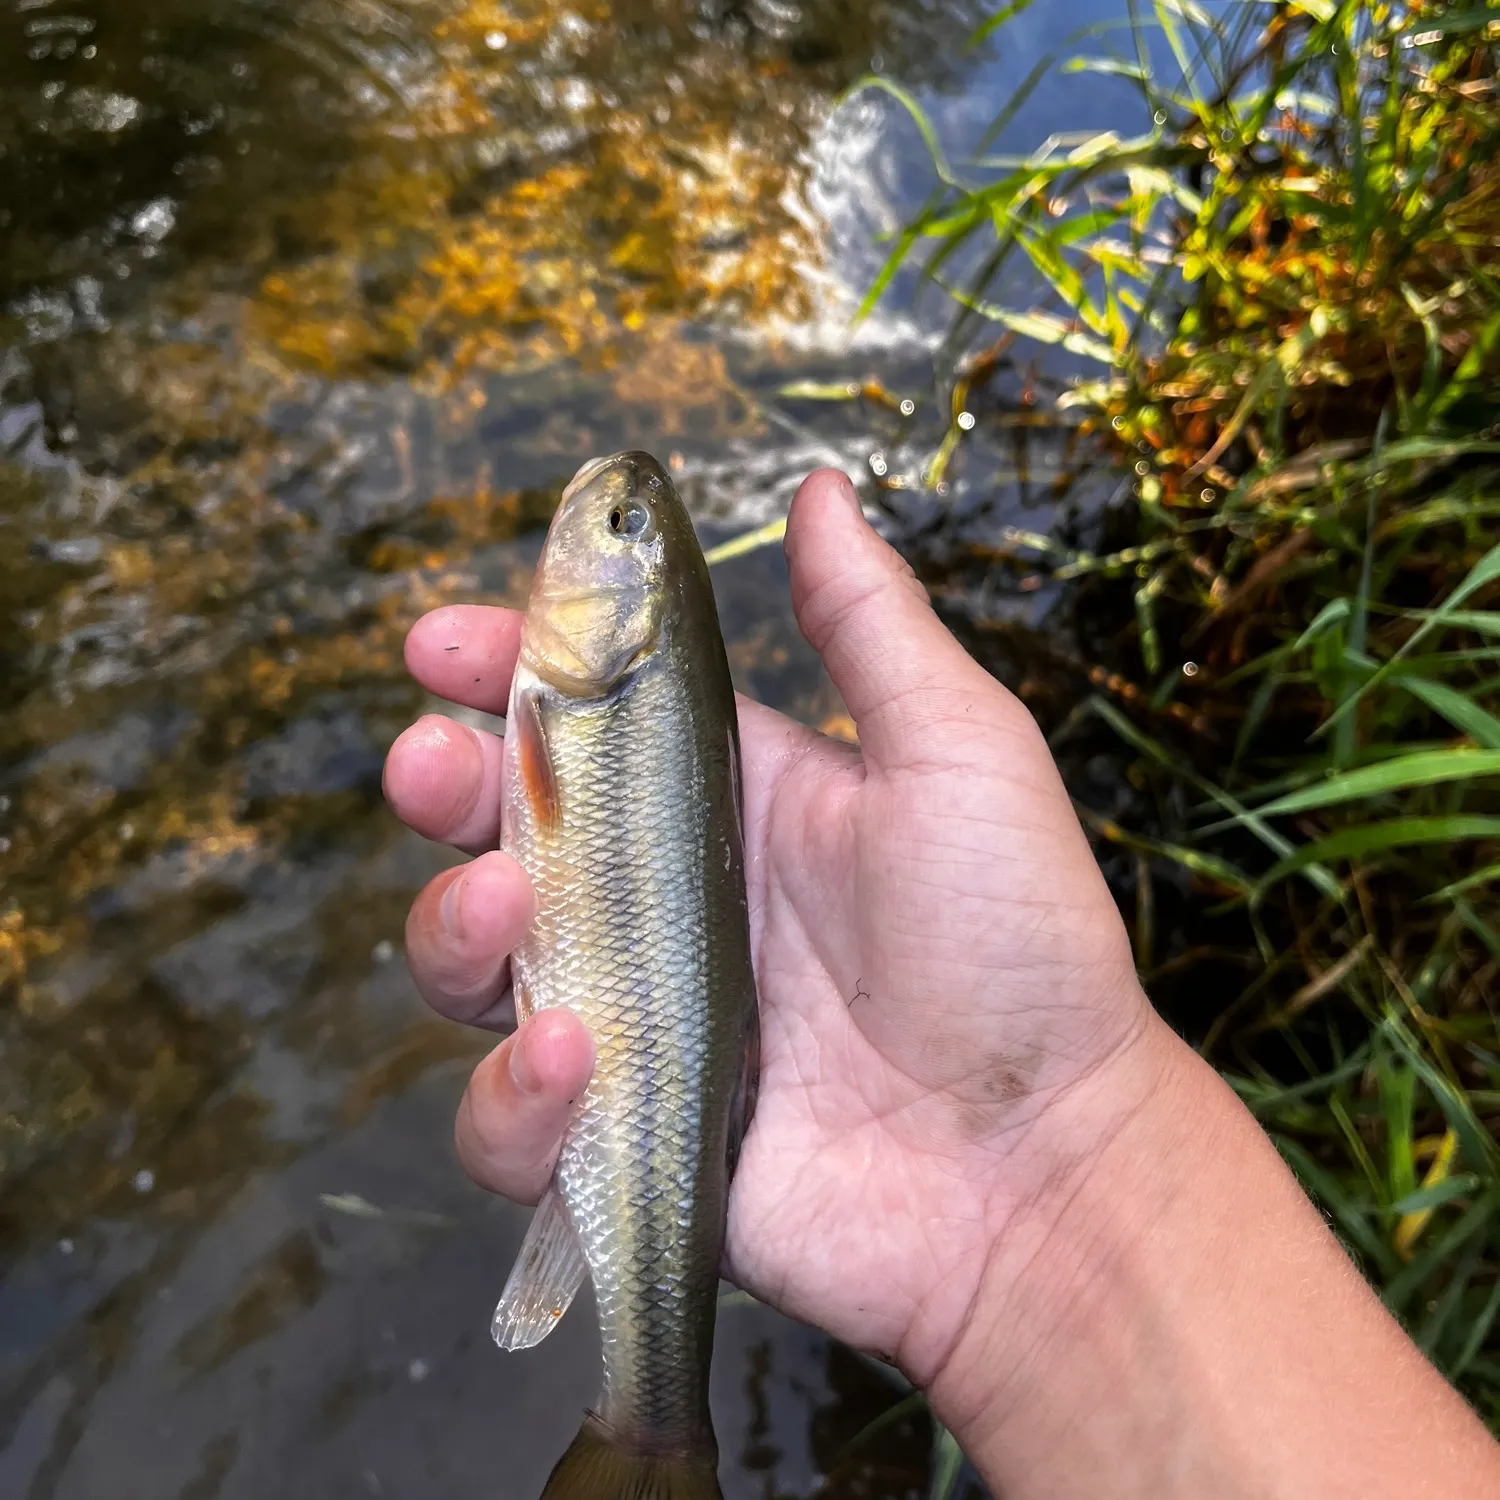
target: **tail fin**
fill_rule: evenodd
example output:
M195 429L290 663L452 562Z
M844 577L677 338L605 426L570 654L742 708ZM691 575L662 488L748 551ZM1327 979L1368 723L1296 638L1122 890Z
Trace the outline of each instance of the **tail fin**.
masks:
M723 1500L716 1472L716 1455L711 1446L698 1453L685 1455L637 1454L622 1448L611 1431L591 1415L554 1469L544 1489L541 1500Z

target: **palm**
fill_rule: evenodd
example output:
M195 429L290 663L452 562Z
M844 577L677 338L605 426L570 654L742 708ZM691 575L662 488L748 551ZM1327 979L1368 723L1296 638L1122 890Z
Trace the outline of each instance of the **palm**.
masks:
M741 703L747 875L763 1032L761 1094L731 1197L728 1255L731 1273L752 1291L854 1343L882 1350L923 1378L942 1360L977 1289L987 1245L1039 1180L1049 1104L1089 1074L1144 1017L1124 933L1039 732L1023 708L970 660L932 614L920 585L864 522L847 478L824 471L800 490L787 527L794 608L859 726L862 750L838 745L757 704ZM501 1025L506 951L530 922L532 895L518 864L497 852L500 741L436 718L414 727L391 749L386 786L394 808L413 828L482 856L433 880L417 899L407 926L407 956L424 995L443 1013L480 1025ZM589 1039L572 1016L540 1013L477 1068L459 1117L459 1152L477 1181L515 1198L537 1200L591 1063ZM412 671L435 693L493 711L503 708L520 635L517 615L461 606L425 617L406 643Z
M942 1351L897 1347L916 1324L904 1288L932 1289L935 1262L952 1268L940 1294L962 1304L980 1273L983 1248L1019 1184L1002 1168L1042 1103L1119 1042L1118 1027L1096 1026L1130 967L1108 900L1041 739L1021 706L977 673L958 719L928 726L934 753L910 766L875 770L850 751L751 703L742 706L751 917L762 1014L763 1068L760 1100L732 1195L729 1250L731 1273L748 1288L854 1342L879 1348L917 1370Z

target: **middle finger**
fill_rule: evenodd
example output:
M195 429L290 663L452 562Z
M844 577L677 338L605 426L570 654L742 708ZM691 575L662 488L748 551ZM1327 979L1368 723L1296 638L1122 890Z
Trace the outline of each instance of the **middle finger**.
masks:
M499 844L500 825L502 741L499 737L436 714L426 715L399 736L388 754L384 774L384 788L388 802L401 820L423 836L477 854Z

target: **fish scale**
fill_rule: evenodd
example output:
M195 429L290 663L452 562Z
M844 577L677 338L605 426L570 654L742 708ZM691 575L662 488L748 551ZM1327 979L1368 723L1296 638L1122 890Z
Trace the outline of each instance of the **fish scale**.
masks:
M608 831L582 841L577 856L563 838L537 840L528 864L537 895L538 921L515 955L517 979L535 1009L565 1005L587 1023L600 1049L596 1070L559 1163L558 1177L593 1274L605 1349L606 1390L612 1405L643 1403L648 1421L677 1423L700 1376L694 1349L656 1346L665 1377L632 1365L642 1342L630 1336L648 1324L687 1330L678 1305L703 1291L677 1229L708 1218L712 1206L695 1200L702 1125L688 1106L702 1093L710 1017L702 1002L707 958L701 904L703 856L694 838L665 838L660 800L631 766L671 764L692 754L683 708L665 678L637 685L628 707L562 734L546 709L543 716L564 822ZM654 1221L614 1211L625 1203L664 1211L663 1234ZM626 865L620 851L642 844L650 854ZM633 841L621 823L638 824L646 838ZM673 1149L669 1161L654 1147L669 1135ZM640 796L628 794L633 779L641 784Z
M595 1039L595 1066L560 1152L553 1183L563 1210L541 1207L497 1314L497 1336L506 1348L529 1347L565 1308L585 1264L595 1292L603 1361L602 1391L594 1413L554 1471L543 1500L712 1500L718 1493L707 1388L727 1202L732 1116L756 1022L741 841L734 700L706 568L685 512L668 478L648 456L633 453L586 465L565 494L539 564L512 693L502 777L504 845L525 868L536 894L536 916L511 961L521 1015L560 1007L576 1013ZM637 552L619 531L628 505L632 517L650 516Z
M566 711L544 706L541 719L555 780L563 827L553 837L533 835L525 862L537 895L538 919L514 956L517 981L534 1009L564 1006L579 1015L597 1040L596 1069L559 1160L557 1178L592 1273L604 1352L603 1419L614 1427L646 1424L664 1436L686 1441L706 1418L698 1407L704 1372L690 1304L716 1292L717 1268L693 1257L718 1215L697 1189L704 1128L690 1104L703 1096L711 1014L703 1003L708 950L701 913L704 865L700 839L673 835L657 787L668 778L642 775L638 768L690 764L694 751L689 710L664 672L634 684L626 702L557 724ZM574 845L565 836L574 825L594 831Z

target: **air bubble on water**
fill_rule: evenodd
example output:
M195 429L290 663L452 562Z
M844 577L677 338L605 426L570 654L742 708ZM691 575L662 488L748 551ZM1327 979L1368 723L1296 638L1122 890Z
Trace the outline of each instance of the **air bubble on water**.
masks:
M388 963L394 955L395 950L392 942L384 938L373 947L371 956L374 962L378 964Z
M873 473L877 476L884 476L888 471L888 464L883 454L876 452L869 457L869 465Z
M909 398L901 400L899 410L903 416L911 416L915 411L915 402Z
M976 420L973 414L968 411L961 411L956 418L957 424L960 429L967 432L974 428Z
M154 1172L147 1168L142 1168L134 1174L132 1181L133 1186L136 1192L143 1195L151 1192L155 1185L155 1179Z
M503 50L508 44L508 38L504 32L499 30L491 30L486 33L484 39L486 47L493 51Z
M431 1372L431 1362L422 1358L417 1358L410 1362L407 1369L409 1380L414 1383L421 1383Z

